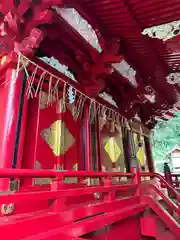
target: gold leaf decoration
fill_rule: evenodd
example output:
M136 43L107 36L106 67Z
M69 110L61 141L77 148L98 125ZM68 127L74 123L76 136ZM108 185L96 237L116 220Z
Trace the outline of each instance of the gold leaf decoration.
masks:
M138 160L139 160L140 165L143 166L145 165L145 154L143 148L141 148L143 147L139 148L136 155Z
M145 166L146 162L146 157L144 149L144 140L143 136L139 136L139 140L138 138L138 134L134 133L133 135L134 137L134 141L136 149L136 156L138 160L140 165L143 166Z
M121 154L121 150L114 137L111 137L107 142L104 147L105 150L108 154L110 158L113 163L117 161Z
M61 120L57 120L48 128L43 130L40 134L41 136L51 149L56 157L62 154L65 154L72 145L74 144L75 140L74 138L66 127L65 124L65 122Z

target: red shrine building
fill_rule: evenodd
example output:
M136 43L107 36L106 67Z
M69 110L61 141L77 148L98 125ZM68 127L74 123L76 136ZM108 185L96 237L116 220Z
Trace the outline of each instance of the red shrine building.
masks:
M176 184L156 172L151 152L150 132L159 119L168 120L180 109L180 9L180 2L173 0L90 0L1 0L0 9L0 192L0 236L2 240L38 240L42 239L53 240L59 239L68 240L82 239L109 240L180 240L180 212L179 207L180 195L176 188L178 181L178 173L171 174L176 178ZM161 181L163 187L168 191L163 191L157 181Z

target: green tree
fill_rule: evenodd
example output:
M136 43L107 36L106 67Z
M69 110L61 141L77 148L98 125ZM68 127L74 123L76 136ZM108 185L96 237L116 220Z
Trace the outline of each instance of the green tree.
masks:
M174 118L172 118L168 121L159 121L155 127L152 131L151 136L152 149L154 161L156 162L164 160L166 160L167 155L176 144L180 144L180 112L178 112Z

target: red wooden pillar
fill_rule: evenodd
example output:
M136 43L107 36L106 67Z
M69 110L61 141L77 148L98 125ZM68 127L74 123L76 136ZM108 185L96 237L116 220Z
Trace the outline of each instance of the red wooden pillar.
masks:
M39 106L39 99L37 98L32 98L34 99L30 99L28 103L28 109L27 114L28 116L26 126L26 136L25 143L23 151L23 155L22 168L29 169L34 169L35 165L36 158L37 144L38 138L39 118L40 111ZM24 179L24 181L20 184L24 186L24 187L32 185L33 179ZM33 113L35 112L36 114Z
M154 164L152 155L152 151L150 143L149 137L145 137L144 140L145 138L145 145L147 158L149 171L151 172L155 172Z
M23 161L24 147L24 143L26 138L25 137L26 132L27 120L29 116L28 115L28 102L29 104L27 93L26 95L28 85L26 81L24 84L23 91L24 92L21 97L23 98L23 105L21 111L21 125L19 131L19 141L18 148L17 161L16 168L22 168L22 163L23 165L22 159ZM24 78L26 78L25 76Z
M98 167L98 171L100 171L101 173L102 169L102 159L101 154L102 156L101 152L100 139L100 132L99 123L99 119L96 111L96 124L97 134L96 132L97 136L97 155Z
M135 174L135 177L133 179L133 184L137 185L137 188L136 195L139 196L141 195L141 180L139 164L136 156L136 152L135 145L133 137L133 133L131 132L130 131L129 137L129 141L131 156L131 172Z
M86 171L91 171L91 141L90 137L91 139L90 124L89 110L90 112L89 107L88 105L85 105L85 110L84 108L85 114L84 113L85 118L85 122L86 136L86 145L85 143L86 149L86 155L85 153L86 159Z
M6 84L0 87L0 94L1 98L0 105L0 168L12 168L12 166L14 158L15 148L16 134L18 121L20 101L22 86L22 80L23 72L19 72L17 79L16 76L16 69L12 68L8 68L5 75L5 80ZM9 189L9 180L5 179L0 179L0 189L1 191L5 191Z

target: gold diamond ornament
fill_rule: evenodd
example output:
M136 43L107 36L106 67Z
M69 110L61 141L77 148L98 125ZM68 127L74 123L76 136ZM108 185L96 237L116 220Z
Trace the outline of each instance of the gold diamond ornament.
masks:
M64 121L60 120L56 120L49 128L43 130L40 134L41 136L44 140L49 146L52 150L56 157L62 154L65 154L72 145L74 144L75 140L74 138L66 127Z
M144 166L145 164L145 154L143 148L142 147L138 149L136 156L141 166Z
M140 136L140 141L142 145L143 146L139 147L139 142L137 136L139 135L135 134L134 135L134 142L137 150L136 155L137 158L141 166L144 166L145 164L146 159L144 151L144 143L143 138L144 137Z
M107 142L104 147L105 150L109 156L112 162L116 162L120 156L121 154L121 150L116 141L114 137L111 137Z

